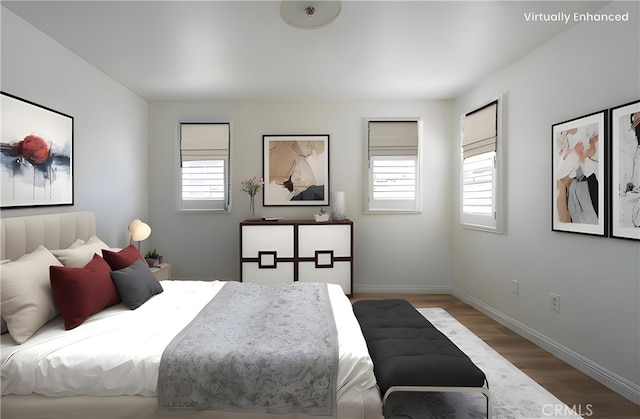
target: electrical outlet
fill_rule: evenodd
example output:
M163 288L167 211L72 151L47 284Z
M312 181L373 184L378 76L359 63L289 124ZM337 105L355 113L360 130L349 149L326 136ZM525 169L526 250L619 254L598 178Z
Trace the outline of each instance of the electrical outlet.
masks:
M516 295L519 295L519 281L515 280L512 280L512 293Z
M559 295L554 293L550 293L551 309L551 310L559 313L560 311L560 297Z

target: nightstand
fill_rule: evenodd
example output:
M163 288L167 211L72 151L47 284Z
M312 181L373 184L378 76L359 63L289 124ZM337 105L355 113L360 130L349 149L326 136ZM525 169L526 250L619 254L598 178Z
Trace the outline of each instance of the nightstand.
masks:
M150 268L150 269L154 275L158 280L167 280L171 279L171 264L167 263L160 263L162 264L157 264Z

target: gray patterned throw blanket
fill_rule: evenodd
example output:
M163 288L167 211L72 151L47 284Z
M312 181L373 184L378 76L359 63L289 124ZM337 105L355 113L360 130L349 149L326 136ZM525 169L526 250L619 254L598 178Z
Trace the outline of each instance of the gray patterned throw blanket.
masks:
M326 284L308 283L274 286L229 282L222 289L189 325L184 328L165 349L161 359L158 383L158 396L159 412L174 413L201 410L237 411L263 413L284 413L295 412L319 416L336 416L336 405L338 354L337 333Z

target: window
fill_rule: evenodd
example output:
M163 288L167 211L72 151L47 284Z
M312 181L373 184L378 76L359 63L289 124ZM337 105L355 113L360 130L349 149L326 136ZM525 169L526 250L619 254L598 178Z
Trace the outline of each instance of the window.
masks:
M230 177L229 173L230 123L180 123L180 189L179 210L229 210L229 193Z
M500 201L499 150L499 104L497 100L465 115L463 120L462 137L461 210L461 223L467 227L500 232L500 216L499 205Z
M368 212L392 212L396 211L413 212L420 211L420 200L419 127L419 121L415 120L399 121L377 121L369 120L367 124L367 146L368 168L367 176L368 182L367 208Z

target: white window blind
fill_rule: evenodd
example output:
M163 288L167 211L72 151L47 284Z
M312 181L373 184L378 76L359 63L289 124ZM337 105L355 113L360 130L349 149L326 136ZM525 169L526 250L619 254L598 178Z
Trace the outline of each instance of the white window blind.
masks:
M201 161L214 160L224 160L228 158L229 150L230 127L228 123L181 123L181 140L180 145L182 161L190 161L197 160Z
M368 207L369 211L414 211L419 210L419 138L418 121L368 121L368 160L369 164L368 177L369 184Z
M498 101L496 100L465 115L463 122L462 137L461 193L461 221L464 226L495 231L499 231L499 189L500 182L498 167Z
M470 157L474 155L490 152L496 150L497 132L497 102L493 102L483 107L470 113L465 116L462 144L464 158Z
M369 156L378 155L389 156L396 155L405 156L418 154L418 128L417 121L371 121L369 124Z
M398 156L391 157L387 156L374 156L371 160L373 176L373 200L415 200L416 192L416 163L415 158Z
M182 172L182 200L224 200L225 196L225 169L224 160L190 160L188 161L183 161Z
M229 194L229 157L230 123L181 123L180 128L180 155L181 181L180 208L184 210L228 210Z
M493 217L493 200L494 180L495 158L495 152L489 152L480 154L464 159L463 166L463 212L467 214L472 214Z

